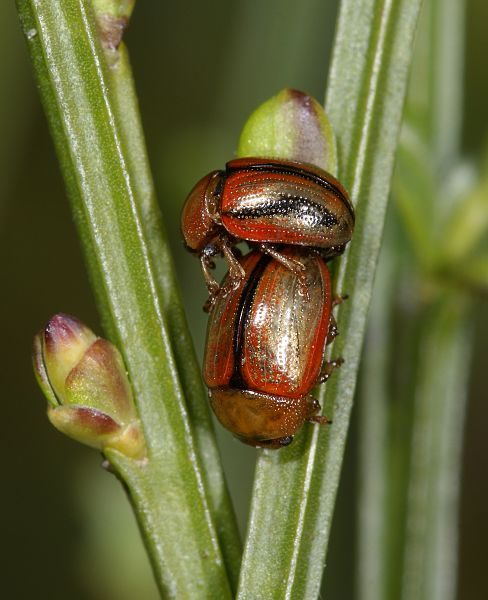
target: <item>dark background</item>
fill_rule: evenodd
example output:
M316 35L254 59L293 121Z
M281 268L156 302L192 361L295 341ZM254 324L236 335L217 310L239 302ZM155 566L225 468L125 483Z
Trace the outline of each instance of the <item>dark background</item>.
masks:
M1 2L0 7L0 185L1 310L3 342L1 346L2 433L1 538L2 590L5 598L96 599L154 598L155 592L126 501L116 482L98 468L101 457L56 433L45 418L45 403L34 381L30 361L32 337L52 314L61 311L76 315L100 333L99 324L53 148L39 101L13 2ZM179 212L187 191L202 174L219 167L233 155L241 127L252 109L284 87L300 88L322 100L336 13L336 1L218 0L210 4L192 0L182 3L138 2L126 40L130 50L154 176L197 350L202 352L206 318L201 309L205 295L197 261L184 253L179 236ZM486 598L488 473L486 383L483 368L487 364L487 307L477 315L476 338L465 441L461 512L460 599ZM488 5L484 0L467 1L465 93L464 152L475 159L485 145L487 132L487 107ZM327 598L341 599L353 596L355 564L355 425L353 421L328 561ZM219 430L227 472L241 525L245 527L255 453Z

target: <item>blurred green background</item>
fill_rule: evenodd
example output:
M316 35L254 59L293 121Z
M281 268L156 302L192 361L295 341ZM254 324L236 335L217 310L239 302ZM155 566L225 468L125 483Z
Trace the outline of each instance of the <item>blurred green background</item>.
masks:
M155 590L124 495L115 480L100 469L101 457L56 433L45 418L45 403L35 383L30 363L32 337L54 312L72 313L101 332L52 144L43 115L13 2L1 2L0 7L0 47L4 58L0 65L0 238L2 261L2 387L3 397L1 517L3 597L20 599L34 597L100 599L155 598ZM220 166L233 155L241 127L252 109L284 87L296 87L322 100L337 7L337 1L219 0L210 5L190 0L184 3L138 2L126 39L131 55L151 163L196 348L202 354L207 319L201 308L206 296L197 261L184 252L179 234L179 212L186 193L201 175ZM486 561L488 554L488 437L484 431L488 416L486 385L482 369L488 358L488 316L486 308L477 315L475 348L466 428L461 508L460 599L487 598ZM487 107L488 5L484 0L467 0L466 29L465 110L463 148L466 155L476 160L487 142ZM356 503L355 436L357 425L353 422L333 530L326 577L329 599L354 597ZM255 453L218 428L227 475L243 532L250 497Z

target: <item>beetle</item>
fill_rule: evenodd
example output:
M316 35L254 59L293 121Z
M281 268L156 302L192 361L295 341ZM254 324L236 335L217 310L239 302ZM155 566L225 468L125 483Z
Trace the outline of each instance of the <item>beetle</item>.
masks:
M318 415L321 406L310 394L311 389L318 383L326 380L333 369L343 362L339 359L323 364L326 343L331 342L337 333L332 311L333 302L329 272L323 257L310 249L288 246L281 251L287 259L297 260L304 265L308 297L304 293L296 274L280 262L256 250L240 259L244 277L236 287L226 288L225 283L210 312L203 370L204 380L209 389L210 403L219 421L243 442L257 447L278 448L288 445L305 421L328 423L328 418Z
M201 179L194 187L186 199L182 212L181 226L185 244L189 250L199 255L204 276L212 302L220 287L210 271L214 265L212 259L216 254L222 254L228 263L230 277L225 284L230 287L235 286L246 275L231 247L243 239L271 256L295 273L303 288L305 279L303 264L276 249L276 244L309 246L321 249L323 256L328 259L342 253L353 232L354 226L354 210L347 192L338 180L327 172L311 164L265 158L250 157L233 160L227 163L225 171L213 171Z

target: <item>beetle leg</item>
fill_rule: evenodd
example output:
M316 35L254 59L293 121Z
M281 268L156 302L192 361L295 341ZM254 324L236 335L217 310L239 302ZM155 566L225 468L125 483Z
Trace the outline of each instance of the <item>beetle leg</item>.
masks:
M327 381L334 369L339 368L343 364L344 360L340 357L330 361L325 362L320 374L319 378L318 383L323 383Z
M341 303L349 298L348 294L342 294L344 295L337 294L339 295L335 295L332 299L332 307L334 307L341 304Z
M200 257L201 266L203 273L209 296L205 303L203 307L204 312L209 312L214 304L220 288L219 284L212 275L211 270L215 266L209 255L202 253Z
M306 276L306 267L299 261L285 256L279 252L272 246L268 244L261 243L257 246L263 253L269 255L281 264L294 273L298 280L301 290L307 301L309 302L310 298Z
M220 287L219 283L215 279L212 274L210 270L214 264L207 255L201 253L200 260L202 269L206 285L208 290L211 295L217 293Z
M329 325L326 342L327 345L333 342L333 341L339 334L335 317L331 314L330 316Z
M226 294L233 288L237 287L245 276L245 272L232 250L228 241L224 236L219 241L207 246L200 254L200 260L203 273L209 294L209 297L202 308L206 312L210 311L217 297L221 293ZM229 282L223 287L216 281L210 270L216 267L212 257L219 253L222 254L226 260L229 270Z
M337 322L333 314L331 314L330 318L328 331L326 345L332 343L335 338L339 333L337 326ZM332 299L332 308L340 304L348 298L348 295L335 295Z
M205 313L209 313L213 307L215 303L217 296L216 294L212 294L214 295L209 295L202 308Z
M243 280L245 276L245 272L243 268L237 259L230 247L229 243L226 239L222 239L220 248L228 265L229 269L229 275L234 285L239 284Z
M321 425L330 424L332 423L332 420L328 419L326 416L314 414L311 414L306 420L309 422L317 423ZM312 413L320 412L321 407L319 403L316 399L311 396L307 398L309 398L312 410Z
M316 423L321 425L332 424L333 421L331 420L327 417L323 415L315 415L308 418L308 422Z

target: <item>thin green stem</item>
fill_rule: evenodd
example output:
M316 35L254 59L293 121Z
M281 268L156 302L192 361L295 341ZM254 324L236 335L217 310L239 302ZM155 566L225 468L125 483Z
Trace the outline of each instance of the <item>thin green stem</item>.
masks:
M387 378L388 369L368 370L363 402L369 409L361 412L360 434L361 466L359 559L360 563L359 598L385 600L398 596L406 600L453 599L456 591L457 533L461 446L469 365L470 313L469 289L453 285L444 277L441 291L437 269L443 239L464 235L460 228L446 236L445 221L452 213L454 202L451 183L459 163L459 146L462 100L463 2L431 0L425 7L420 24L417 50L413 66L395 182L395 196L411 246L409 255L403 247L403 264L391 275L388 287L410 291L406 308L404 299L390 295L391 302L385 306L384 287L379 288L374 314L381 310L383 321L394 318L396 301L396 327L404 331L409 343L402 343L397 333L384 339L379 351L389 356L397 371ZM398 244L391 243L384 249L388 256L399 254ZM380 499L373 483L377 478L383 481L383 492ZM375 415L380 417L374 426L379 430L374 437L369 430ZM368 521L378 524L375 529L368 528ZM370 579L369 566L378 575ZM465 222L458 220L458 227L465 227ZM452 266L444 259L445 269ZM375 464L367 459L376 456Z
M460 477L462 437L467 391L467 380L470 351L471 329L468 324L465 302L455 295L444 299L431 307L422 323L425 333L422 337L420 349L421 357L416 387L406 528L406 542L402 592L401 597L405 600L439 600L454 599L456 594L458 533L457 520Z
M327 95L326 107L337 134L339 154L339 176L351 193L357 209L356 231L346 255L340 260L335 291L350 294L350 299L341 306L338 316L340 335L333 345L334 356L343 355L345 362L339 373L335 373L328 384L325 413L333 418L333 424L327 432L317 427L308 427L293 445L276 453L262 451L258 459L251 516L238 592L238 598L314 598L318 596L330 531L331 521L343 457L362 342L381 236L402 112L415 28L420 2L414 1L346 0L341 7ZM319 394L323 402L323 388Z
M160 217L156 207L143 144L128 63L122 50L115 73L107 66L89 2L82 0L18 0L18 7L71 202L105 328L122 353L131 380L148 450L147 460L137 463L111 451L109 458L128 488L151 558L162 595L181 598L226 598L231 594L212 508L228 504L208 417L204 417L194 434L191 417L205 412L197 368L189 343L181 311L174 306L177 301L168 253L162 246ZM219 531L231 547L229 554L234 574L238 545L232 521L225 525L221 523ZM182 380L190 387L191 409L183 394ZM207 443L214 448L202 457L197 450ZM177 360L170 345L172 338L182 337L176 349ZM201 463L213 474L210 479L205 476ZM182 376L184 359L190 375ZM228 507L216 514L231 514Z
M419 315L419 354L414 392L414 413L410 457L409 483L405 522L405 547L401 591L403 600L454 598L456 594L457 570L458 511L462 438L467 393L466 388L469 365L470 314L469 290L461 291L449 285L447 290L424 307ZM418 62L429 66L429 92L423 103L410 100L410 114L418 113L425 118L413 124L432 157L430 167L436 193L418 197L417 205L430 206L431 221L429 225L428 237L433 245L444 236L444 224L453 210L453 194L448 186L459 163L459 146L462 111L463 2L433 0L423 18L423 53L419 54ZM418 84L419 67L414 73L413 84ZM426 165L418 163L417 172L426 171ZM403 179L403 185L406 190L412 185ZM459 221L459 228L466 224Z

